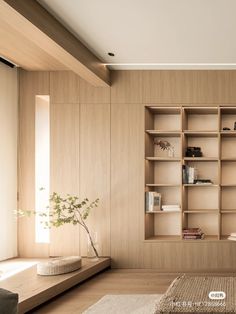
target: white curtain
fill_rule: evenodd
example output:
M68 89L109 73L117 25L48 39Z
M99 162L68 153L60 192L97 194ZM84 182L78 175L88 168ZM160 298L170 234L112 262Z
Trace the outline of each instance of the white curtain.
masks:
M18 119L18 88L17 69L12 69L4 64L0 63L0 260L11 258L17 256L17 223L14 211L17 207L17 141Z

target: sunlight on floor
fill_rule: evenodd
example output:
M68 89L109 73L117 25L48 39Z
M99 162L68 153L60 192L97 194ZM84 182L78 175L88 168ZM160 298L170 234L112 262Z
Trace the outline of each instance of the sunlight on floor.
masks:
M37 264L38 262L37 260L33 261L21 261L14 259L11 260L0 262L0 281L1 281L12 276L29 268Z

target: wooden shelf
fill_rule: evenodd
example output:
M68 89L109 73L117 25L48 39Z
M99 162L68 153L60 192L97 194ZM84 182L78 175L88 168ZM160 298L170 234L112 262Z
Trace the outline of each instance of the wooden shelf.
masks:
M156 236L148 237L149 238L145 239L145 242L154 242L163 241L167 242L171 241L169 242L176 241L181 241L181 235L160 235Z
M230 137L235 137L236 135L236 131L222 131L220 132L221 136Z
M213 106L183 106L163 107L153 106L145 111L145 130L149 136L145 136L145 156L166 156L154 144L151 136L158 136L169 137L170 144L174 147L175 155L181 157L146 157L146 160L156 163L145 163L145 190L161 193L162 199L165 204L179 204L183 211L163 212L158 212L162 215L154 215L150 214L145 216L145 233L149 237L145 240L150 242L167 241L183 241L199 243L219 241L224 241L225 237L220 235L236 231L236 194L234 188L236 188L236 130L232 129L236 120L236 105L232 107L223 107L217 105ZM214 183L210 184L173 184L173 182L182 182L182 165L192 165L196 162L199 178L209 179ZM189 228L199 227L205 235L204 240L182 240L182 235L178 235L183 227ZM188 146L193 147L201 147L203 157L187 157L183 156ZM223 127L230 127L231 131L223 131ZM176 234L175 236L167 234L169 233ZM159 182L157 184L148 182ZM168 235L158 235L163 233ZM177 187L172 189L168 187Z
M177 213L181 213L181 210L166 211L161 211L163 210L159 211L148 211L150 212L146 211L146 214L166 214Z
M220 185L216 184L183 184L184 187L217 187Z
M217 132L219 131L200 131L188 130L184 130L184 135L191 137L217 137L219 133Z
M184 159L183 157L184 161L218 161L218 158L216 157L184 157Z
M183 240L182 235L169 235L171 236L165 235L160 235L156 236L153 236L145 239L145 242L160 242L158 241L165 242L180 242L178 241L185 242L195 242L199 243L204 242L219 241L219 239L218 235L205 235L204 239L184 239Z
M221 161L229 161L236 162L236 157L223 157L222 156Z
M167 107L151 106L147 106L148 109L154 114L169 114L167 115L171 114L180 115L181 113L181 108L179 107Z
M181 184L146 184L147 187L180 187L183 185Z
M205 242L210 241L208 242L213 241L218 241L219 239L218 235L205 235L204 239L182 239L183 241L188 242Z
M203 106L205 107L185 107L184 109L185 113L190 114L196 114L200 115L205 114L216 114L217 116L218 112L218 107L207 107Z
M221 114L234 115L236 115L236 107L234 106L235 107L231 106L233 107L227 106L229 107L222 107L220 108Z
M219 213L219 211L217 210L187 210L182 212L185 214L208 214L215 213Z
M169 162L176 161L181 161L181 158L171 157L146 157L146 160L151 161L171 161Z
M146 130L146 133L153 136L166 137L180 137L181 135L181 131L172 131L156 130Z

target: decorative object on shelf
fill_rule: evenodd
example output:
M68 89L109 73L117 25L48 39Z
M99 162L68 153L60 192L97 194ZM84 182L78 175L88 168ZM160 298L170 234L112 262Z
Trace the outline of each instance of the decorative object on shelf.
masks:
M204 239L205 234L202 232L201 228L184 228L182 232L183 238L183 239L188 240L200 240Z
M160 149L164 151L167 150L168 154L168 157L174 157L174 148L168 141L164 140L159 140L156 138L154 138L154 145L156 145L160 147Z
M234 130L236 130L236 122L234 122Z
M202 157L203 155L201 151L201 148L199 147L187 147L187 149L185 155L187 157Z
M42 222L45 228L58 227L66 224L79 225L85 230L89 239L91 243L92 248L97 258L99 258L98 252L92 238L91 233L85 221L88 217L90 212L93 208L98 207L99 199L94 200L96 201L91 202L86 198L80 201L79 197L68 194L64 197L55 192L49 197L50 205L44 210L38 212L31 210L18 210L17 212L19 216L29 216L32 214L36 214L42 217ZM45 220L45 217L49 217L49 221Z
M156 192L146 192L145 194L146 212L153 212L160 211L161 209L161 194Z
M224 132L225 131L227 131L231 130L231 129L227 127L223 127Z

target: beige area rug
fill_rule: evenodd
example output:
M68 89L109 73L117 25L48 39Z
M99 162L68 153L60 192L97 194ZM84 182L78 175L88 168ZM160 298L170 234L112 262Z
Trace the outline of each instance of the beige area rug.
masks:
M151 314L155 312L155 305L160 299L162 295L160 294L136 294L134 295L107 295L103 297L96 303L86 310L83 314L133 314L131 313L140 314Z

